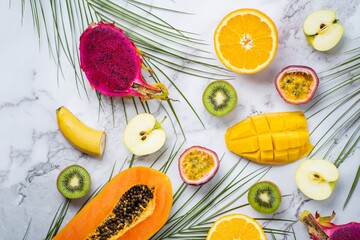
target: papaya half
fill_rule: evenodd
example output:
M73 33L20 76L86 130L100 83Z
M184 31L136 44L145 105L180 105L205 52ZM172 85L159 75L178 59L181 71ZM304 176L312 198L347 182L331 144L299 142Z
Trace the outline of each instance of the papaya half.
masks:
M169 215L172 204L172 186L168 176L161 172L152 168L139 166L122 171L106 184L102 191L86 204L83 208L53 239L56 240L85 240L97 239L142 240L148 239L152 236L165 224Z

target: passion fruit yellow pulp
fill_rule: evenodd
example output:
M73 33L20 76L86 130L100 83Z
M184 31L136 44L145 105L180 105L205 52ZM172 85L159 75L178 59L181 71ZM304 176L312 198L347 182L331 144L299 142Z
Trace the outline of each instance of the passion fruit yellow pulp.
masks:
M316 73L312 68L305 66L296 66L292 65L285 68L276 76L275 83L276 88L280 95L284 100L286 102L292 104L304 104L310 101L313 97L317 89L319 82L318 77Z
M209 149L199 146L192 146L186 150L180 155L178 163L180 175L183 181L188 184L193 185L200 185L205 183L209 181L214 176L218 169L220 164L217 154L213 151Z

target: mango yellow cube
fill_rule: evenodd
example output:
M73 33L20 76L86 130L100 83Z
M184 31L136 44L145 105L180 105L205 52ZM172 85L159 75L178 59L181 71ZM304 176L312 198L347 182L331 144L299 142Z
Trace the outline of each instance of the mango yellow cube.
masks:
M259 163L272 164L286 164L297 160L306 155L311 151L313 147L310 142L310 135L307 129L307 121L303 112L287 112L260 114L252 116L236 124L228 129L225 135L226 146L229 150L242 157Z

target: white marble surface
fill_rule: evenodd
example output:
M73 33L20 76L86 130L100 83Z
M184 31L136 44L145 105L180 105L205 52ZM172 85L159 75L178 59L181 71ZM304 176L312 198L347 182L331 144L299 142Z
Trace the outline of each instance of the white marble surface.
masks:
M109 101L105 99L104 110L99 116L97 98L87 85L89 99L83 92L79 95L71 68L65 66L64 73L65 77L57 79L57 67L47 51L46 42L43 38L40 46L32 25L29 5L25 12L23 24L21 26L21 5L15 1L1 1L0 6L1 33L0 42L0 71L3 85L0 89L0 232L0 239L22 239L30 219L31 223L28 239L43 239L53 216L60 203L64 200L55 187L56 178L60 171L67 166L74 163L82 165L91 173L94 189L105 181L114 163L119 167L125 161L129 161L131 154L125 149L121 137L125 124L125 118L120 100L115 100L115 111L114 122ZM236 78L232 82L238 93L238 105L232 113L224 118L215 118L206 112L201 101L202 90L210 81L178 73L170 72L171 76L202 118L206 130L183 101L173 103L183 125L187 138L180 152L191 145L201 145L213 149L220 155L226 154L217 177L220 178L239 158L226 149L223 136L227 128L253 113L293 110L305 110L306 106L291 106L282 101L273 85L273 80L278 71L290 64L301 64L311 66L318 72L336 63L338 54L344 52L353 39L360 36L360 13L359 2L355 0L333 1L285 1L247 0L243 1L221 0L177 1L152 1L156 4L194 13L194 15L182 15L151 10L177 27L199 33L201 37L211 44L203 48L213 52L212 43L213 32L217 24L224 15L233 10L246 7L256 8L268 14L276 23L279 34L279 45L276 57L269 67L256 75L232 75ZM333 195L326 201L310 201L297 190L293 177L294 173L300 161L285 166L274 166L264 178L276 182L284 194L290 194L284 200L276 216L297 221L301 210L318 211L323 214L330 214L334 209L337 213L336 222L360 221L360 210L357 206L360 199L359 189L356 191L347 208L343 211L342 206L358 165L360 151L356 151L340 168L341 177ZM96 128L104 128L107 134L107 144L103 159L96 159L82 154L73 148L59 132L56 121L55 110L62 105L66 106L87 124ZM329 8L336 11L345 28L345 35L340 45L335 49L326 53L315 52L306 42L300 26L308 13L321 8ZM165 121L164 127L168 135L168 140L164 148L171 148L176 138L170 121ZM293 225L298 239L308 239L304 226L299 221ZM175 166L172 166L169 173L175 189L181 181ZM166 114L155 100L150 104L157 118L161 119ZM135 160L135 165L149 165L158 154ZM72 202L66 222L70 219L82 202L82 200ZM264 217L248 207L240 211L255 217ZM129 117L136 115L132 104L129 100L126 105ZM171 97L180 99L181 97L170 87ZM285 223L277 224L279 228L286 229ZM309 122L309 128L314 126L316 122ZM312 136L314 143L320 136ZM166 153L159 161L167 159ZM277 239L283 239L282 235L277 235ZM184 139L179 135L179 143ZM246 203L244 196L240 201ZM252 164L254 168L260 166Z

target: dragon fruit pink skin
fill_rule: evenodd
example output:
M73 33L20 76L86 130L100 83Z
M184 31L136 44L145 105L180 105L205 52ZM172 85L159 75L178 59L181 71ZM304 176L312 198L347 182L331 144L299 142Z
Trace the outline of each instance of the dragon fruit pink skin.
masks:
M144 100L148 100L154 98L164 99L162 89L156 85L152 86L144 81L141 74L142 60L133 42L124 34L122 30L111 23L105 23L101 21L97 24L93 23L83 32L80 38L80 65L92 87L101 93L107 96L116 97L137 96Z
M301 214L300 219L306 226L310 236L310 239L317 240L360 240L360 223L354 222L350 222L346 224L337 225L331 222L335 215L334 211L331 216L321 217L317 212L315 217L307 211L305 211Z

